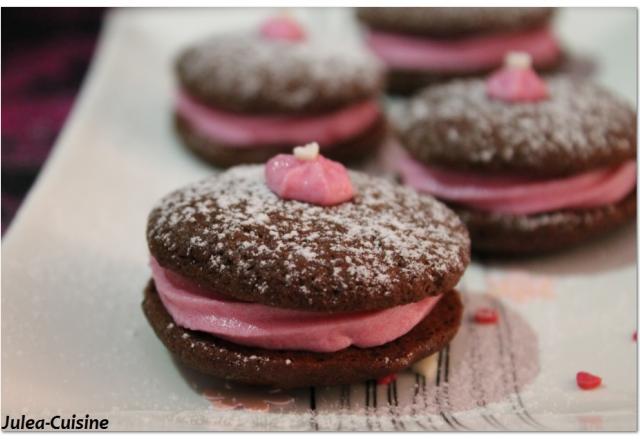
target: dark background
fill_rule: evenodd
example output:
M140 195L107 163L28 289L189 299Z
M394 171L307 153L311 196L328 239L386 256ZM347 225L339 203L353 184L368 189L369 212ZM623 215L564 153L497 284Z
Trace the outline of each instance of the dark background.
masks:
M2 141L1 145L2 165L2 188L1 231L5 232L46 159L70 111L92 57L106 10L102 8L2 8L2 102Z

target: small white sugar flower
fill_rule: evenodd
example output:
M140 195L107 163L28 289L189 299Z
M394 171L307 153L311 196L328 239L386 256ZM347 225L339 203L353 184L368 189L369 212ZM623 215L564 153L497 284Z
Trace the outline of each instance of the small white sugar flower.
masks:
M298 146L293 149L293 153L296 158L300 160L307 161L315 160L319 154L319 146L317 142L313 142L302 146Z
M521 69L527 69L531 67L532 61L531 55L526 52L518 51L511 51L506 54L504 61L505 65L510 68Z

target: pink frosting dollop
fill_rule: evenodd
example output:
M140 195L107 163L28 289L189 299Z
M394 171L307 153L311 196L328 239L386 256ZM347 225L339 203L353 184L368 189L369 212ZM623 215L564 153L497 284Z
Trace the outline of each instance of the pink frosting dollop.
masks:
M562 209L577 208L589 208L608 205L620 201L632 191L636 184L636 161L628 161L620 165L556 179L538 179L522 177L511 177L493 176L469 172L461 172L426 166L408 157L403 157L397 162L398 170L406 184L418 190L452 202L485 211L527 215Z
M265 164L265 174L267 186L280 197L284 199L295 200L323 206L329 206L339 204L352 199L354 195L354 190L347 170L342 164L325 158L319 154L314 160L301 160L292 155L282 154L273 157Z
M372 124L380 116L380 107L376 99L367 100L329 113L304 116L270 115L248 115L229 112L200 103L180 89L176 97L176 110L180 116L184 118L191 127L207 139L222 142L229 147L246 148L258 145L289 144L301 144L312 141L316 141L327 147L360 134Z
M150 263L156 289L164 306L177 324L187 329L205 332L238 344L269 349L303 350L317 352L336 352L352 345L363 348L379 346L396 339L408 332L427 316L441 297L427 297L420 301L377 311L333 314L276 308L255 303L240 302L206 290L179 275L164 268L152 257Z
M284 40L294 42L305 40L306 36L304 30L300 24L291 18L286 16L279 16L275 17L272 17L263 22L260 28L260 32L261 36L267 39L280 40Z
M544 82L531 67L523 68L505 66L492 74L487 80L486 84L488 97L508 102L529 102L542 100L547 97L547 88Z
M549 27L542 27L537 29L475 36L451 40L412 36L376 31L372 31L366 36L369 48L391 68L424 70L442 73L475 71L494 68L502 64L503 57L510 51L522 51L531 54L534 65L539 67L551 64L558 58L560 51L558 44Z

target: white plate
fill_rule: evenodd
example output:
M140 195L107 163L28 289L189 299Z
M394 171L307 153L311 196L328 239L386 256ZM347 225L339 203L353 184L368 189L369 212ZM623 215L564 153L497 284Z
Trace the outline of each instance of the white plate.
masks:
M8 415L88 414L109 417L111 429L493 429L498 426L514 429L586 429L631 430L636 428L636 346L630 338L636 326L636 228L630 225L612 236L554 256L506 264L474 262L460 286L469 295L491 291L505 306L522 316L537 335L541 371L532 384L509 394L506 400L468 411L449 413L446 403L447 391L454 389L456 377L464 379L463 359L470 347L468 322L451 347L451 384L445 385L443 362L439 388L431 377L417 400L439 396L443 409L410 405L416 389L413 373L402 374L395 388L382 385L368 399L363 384L350 387L347 401L344 388L294 391L295 402L262 413L246 409L220 410L192 388L191 381L203 386L201 379L183 375L147 324L140 308L143 287L149 277L145 236L146 217L154 202L168 191L213 172L181 148L173 134L171 122L172 60L177 50L195 38L241 26L252 27L269 11L254 9L232 10L156 10L118 10L109 17L93 64L79 100L50 160L4 239L2 250L2 421ZM561 35L570 47L595 56L601 64L599 79L629 99L635 99L636 58L634 9L564 10L557 23ZM337 40L357 37L348 10L321 9L294 11L315 30ZM589 393L576 388L574 376L579 369L602 375L605 386ZM521 371L506 364L498 369L506 384ZM506 360L522 346L534 350L514 337L503 353ZM503 320L500 326L481 330L488 334L510 336ZM480 383L489 383L490 371L475 370ZM314 397L315 412L308 410Z

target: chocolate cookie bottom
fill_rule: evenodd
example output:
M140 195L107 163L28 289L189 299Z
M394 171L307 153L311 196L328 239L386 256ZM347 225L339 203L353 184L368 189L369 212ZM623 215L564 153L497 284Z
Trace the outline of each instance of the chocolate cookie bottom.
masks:
M241 164L262 163L274 156L281 153L290 153L296 145L290 144L268 145L260 145L238 148L205 137L192 128L186 120L178 114L174 114L174 121L176 130L184 145L201 158L215 166L223 168ZM325 148L321 144L321 153L326 157L343 162L352 162L372 156L385 138L387 131L387 125L384 116L380 115L368 128L356 136Z
M176 324L163 305L157 293L154 283L150 281L144 292L143 311L156 334L175 357L185 365L203 373L217 377L254 385L262 385L284 388L346 384L385 376L400 371L415 362L442 349L455 335L461 323L463 308L459 294L453 290L444 295L427 317L405 335L384 345L365 349L352 347L333 353L319 353L302 351L272 350L243 346L228 342L206 333L184 329Z
M634 191L623 200L613 205L588 209L565 210L533 215L517 215L498 213L492 213L455 206L451 206L466 224L471 235L472 252L490 255L501 255L534 254L554 251L583 242L612 230L635 217L636 209L636 191Z

